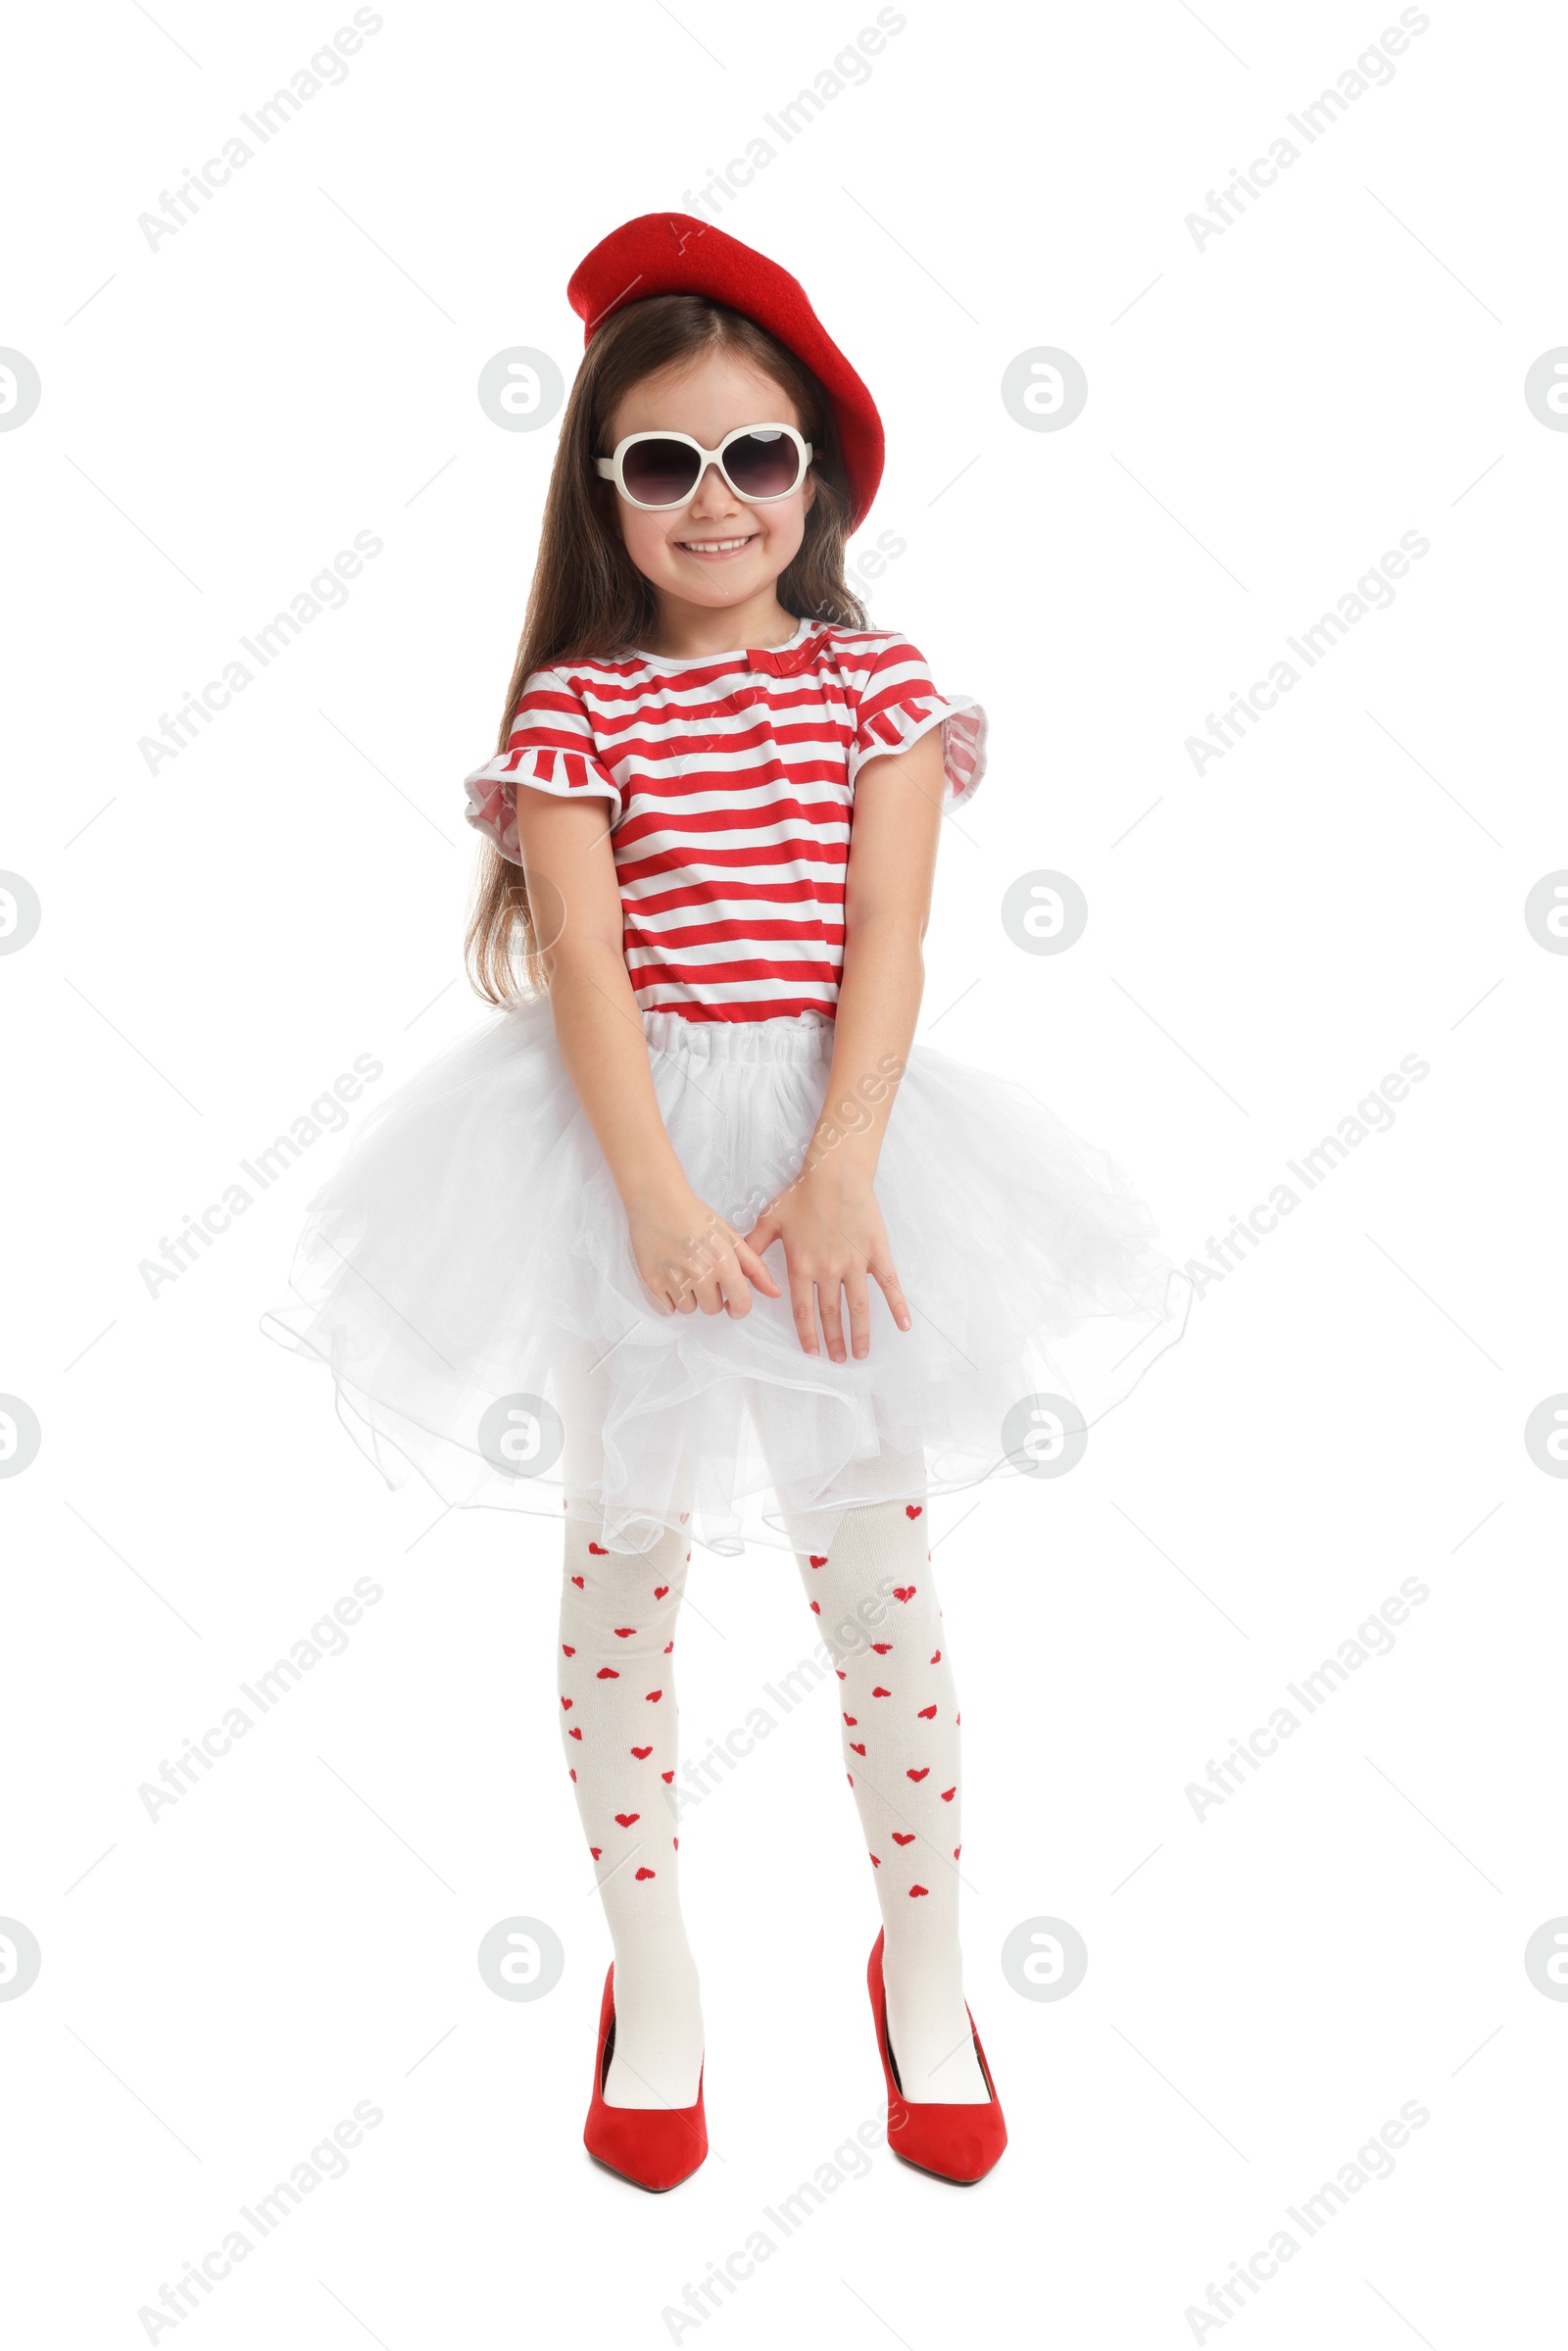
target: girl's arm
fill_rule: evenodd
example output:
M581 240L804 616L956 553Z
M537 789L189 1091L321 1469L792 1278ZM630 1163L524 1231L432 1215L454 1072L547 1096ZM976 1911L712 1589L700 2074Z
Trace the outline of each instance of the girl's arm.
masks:
M944 768L941 728L933 728L906 752L866 761L857 779L846 891L846 941L828 1089L802 1174L763 1214L746 1238L756 1250L783 1239L794 1320L806 1354L818 1355L817 1312L833 1362L846 1360L839 1292L848 1298L852 1352L862 1358L870 1347L867 1270L880 1286L901 1331L911 1328L910 1313L895 1272L872 1179L918 1015L924 977L921 946L929 915L942 810Z
M773 1298L780 1288L751 1247L694 1193L682 1170L660 1112L642 1019L624 961L622 909L603 799L571 801L520 784L515 788L518 840L561 1054L623 1202L638 1272L659 1311L748 1314L752 1284Z

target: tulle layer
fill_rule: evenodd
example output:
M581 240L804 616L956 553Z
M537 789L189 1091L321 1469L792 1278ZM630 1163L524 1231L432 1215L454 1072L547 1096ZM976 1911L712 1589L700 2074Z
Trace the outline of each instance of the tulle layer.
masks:
M392 1486L414 1465L447 1502L592 1516L608 1550L640 1552L675 1526L721 1554L753 1543L824 1550L846 1506L947 1493L997 1474L1049 1471L1184 1328L1190 1287L1152 1247L1153 1225L1120 1170L1020 1087L919 1045L910 1050L882 1150L875 1186L914 1328L902 1334L873 1284L869 1355L841 1365L802 1352L786 1297L755 1297L750 1315L660 1314L641 1289L619 1199L560 1055L546 1003L509 1007L380 1103L309 1211L291 1282L299 1303L263 1318L268 1334L330 1368L344 1421ZM697 1195L743 1232L799 1170L826 1094L833 1028L813 1015L702 1024L657 1009L642 1015L658 1100L677 1155ZM783 1285L784 1249L775 1243L766 1261Z

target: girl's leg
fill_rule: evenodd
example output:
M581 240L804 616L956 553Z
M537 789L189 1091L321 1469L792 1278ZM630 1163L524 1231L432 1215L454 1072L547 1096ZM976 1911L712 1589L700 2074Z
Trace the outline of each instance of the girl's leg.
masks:
M678 1728L673 1649L690 1550L685 1531L667 1533L645 1554L612 1553L601 1542L597 1520L567 1514L557 1661L561 1737L613 1945L615 2039L604 2094L609 2105L633 2108L687 2107L696 2101L704 2044L698 1979L679 1905L673 1782L677 1761ZM605 1376L581 1367L565 1387L567 1500L598 1471Z
M848 1508L826 1553L797 1553L803 1583L836 1665L842 1747L872 1862L882 1918L889 2037L905 2097L914 2102L985 2103L990 2096L977 2063L963 1997L958 1910L961 1788L957 1700L927 1550L929 1521L921 1504L884 1501Z
M607 1552L595 1542L593 1522L567 1517L558 1667L562 1738L614 1951L615 2042L604 2096L612 2106L683 2108L695 2102L704 2048L699 1987L678 1900L675 1822L669 1794L677 1762L677 1715L672 1649L688 1563L685 1536L667 1535L651 1552L635 1558Z

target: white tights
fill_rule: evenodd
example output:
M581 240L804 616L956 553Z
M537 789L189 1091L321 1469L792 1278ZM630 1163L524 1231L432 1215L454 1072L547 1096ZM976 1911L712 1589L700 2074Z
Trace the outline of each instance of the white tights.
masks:
M557 1673L562 1736L613 1945L616 2032L606 2094L609 2104L629 2107L684 2107L694 2103L704 2045L698 1982L678 1900L675 1813L668 1797L678 1761L673 1644L689 1556L685 1538L668 1535L641 1558L608 1552L594 1541L592 1523L567 1517Z
M927 1545L927 1521L922 1504L882 1501L847 1509L826 1554L797 1554L802 1580L837 1668L842 1751L871 1861L883 1925L889 2036L905 2096L917 2102L984 2102L989 2095L975 2058L963 1998L958 1908L961 1791L959 1711Z
M984 2102L988 2094L976 2062L963 2000L957 1914L960 1792L958 1707L930 1566L923 1504L878 1501L848 1508L826 1553L798 1553L799 1573L836 1669L842 1750L870 1855L883 1923L889 2036L905 2096L917 2102ZM591 1522L568 1516L558 1655L561 1734L613 1944L616 2037L605 2097L620 2107L688 2106L695 2099L704 2047L699 1984L679 1906L675 1813L668 1795L678 1764L674 1656L676 1625L690 1555L685 1535L667 1534L644 1556L611 1553L598 1542Z

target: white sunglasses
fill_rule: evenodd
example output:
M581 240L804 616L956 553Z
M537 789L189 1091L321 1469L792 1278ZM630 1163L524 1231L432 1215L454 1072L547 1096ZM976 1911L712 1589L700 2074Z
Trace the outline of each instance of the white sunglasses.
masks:
M795 428L778 422L737 428L726 435L715 450L705 449L693 436L676 432L639 432L623 438L611 457L594 460L600 476L614 481L621 497L633 506L650 511L683 506L692 498L709 465L715 465L733 493L747 504L783 499L800 487L814 452Z

